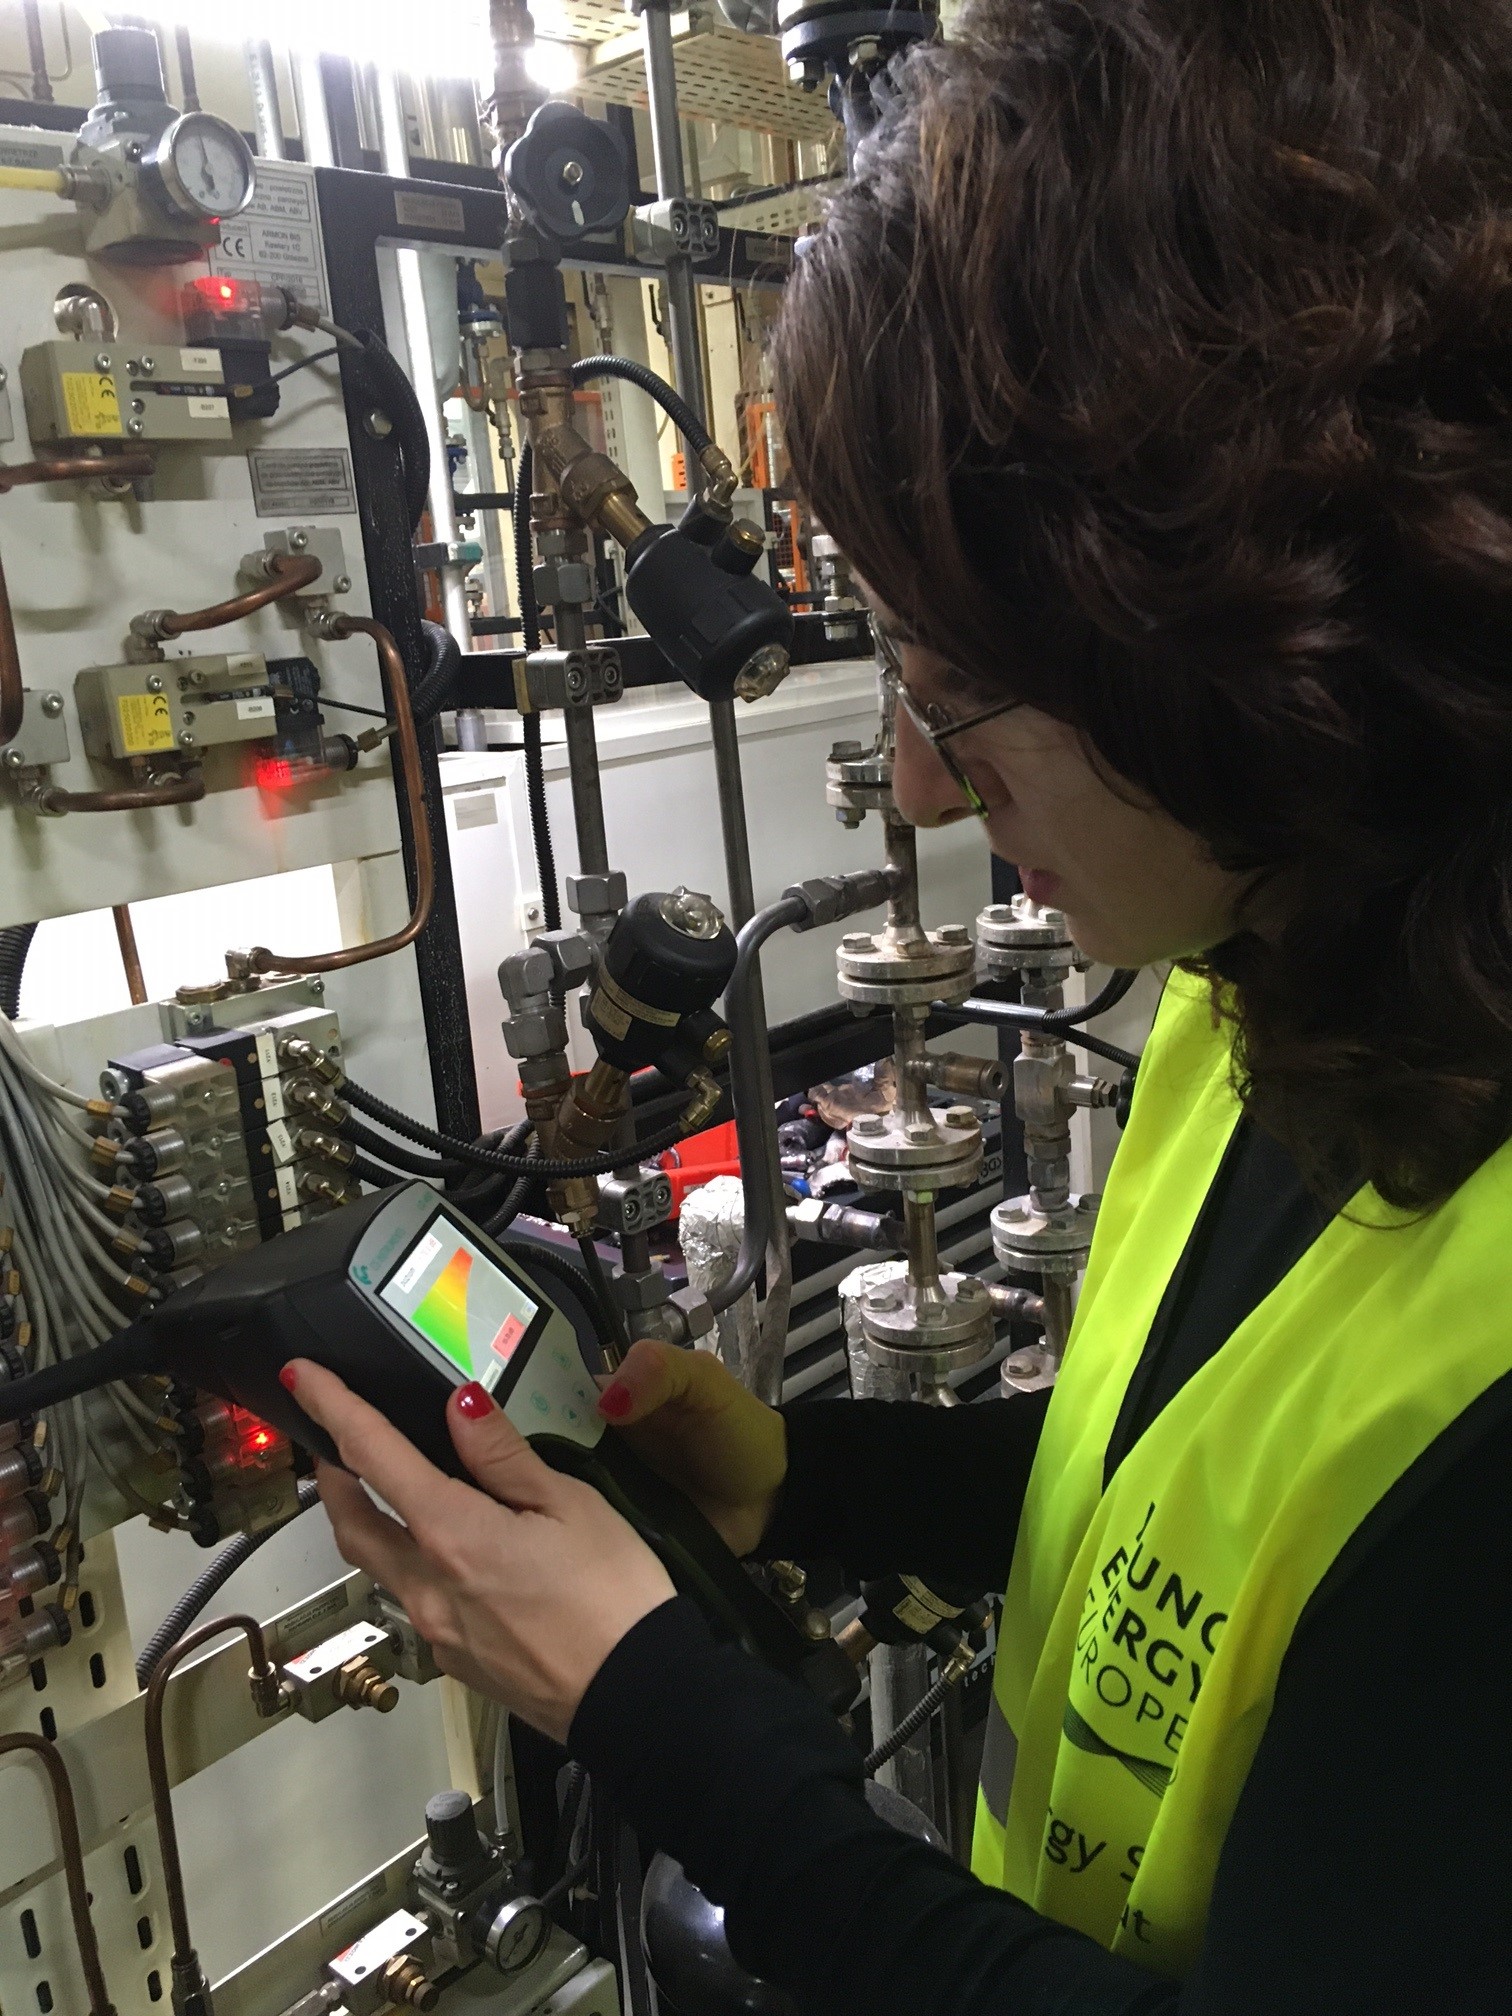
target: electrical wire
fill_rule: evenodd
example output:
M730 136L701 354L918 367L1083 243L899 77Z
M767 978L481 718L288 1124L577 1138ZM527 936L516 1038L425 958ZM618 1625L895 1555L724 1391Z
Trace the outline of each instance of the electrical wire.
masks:
M546 930L561 929L560 893L546 796L540 715L533 710L522 714L527 800L532 839ZM533 475L533 452L528 437L521 446L517 464L512 523L517 599L521 622L522 640L527 655L541 648L539 612L535 596L532 559L531 498Z
M611 1285L592 1237L585 1234L576 1240L584 1261L587 1278L599 1309L600 1316L622 1359L630 1351L630 1341L623 1314L615 1301Z
M251 389L255 392L265 385L279 383L312 365L338 357L341 346L334 343L331 348L306 354L260 381Z

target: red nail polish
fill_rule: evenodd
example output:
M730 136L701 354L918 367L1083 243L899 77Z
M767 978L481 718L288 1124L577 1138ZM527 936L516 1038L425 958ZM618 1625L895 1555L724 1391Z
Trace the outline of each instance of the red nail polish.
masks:
M611 1420L624 1420L633 1409L633 1397L629 1388L622 1381L614 1381L601 1393L598 1403L598 1409L603 1416Z
M494 1410L494 1403L485 1389L478 1382L468 1382L458 1389L456 1400L458 1411L471 1420L483 1419Z
M279 1371L278 1376L280 1382L291 1394L296 1388L297 1376L292 1364L285 1364Z

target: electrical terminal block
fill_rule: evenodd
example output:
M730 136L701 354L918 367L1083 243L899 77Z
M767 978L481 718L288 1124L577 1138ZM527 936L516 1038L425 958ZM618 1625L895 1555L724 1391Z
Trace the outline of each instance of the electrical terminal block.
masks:
M348 1627L285 1664L280 1673L291 1689L298 1714L316 1723L344 1706L369 1707L386 1714L397 1705L398 1691L393 1682L395 1654L388 1630L366 1621Z

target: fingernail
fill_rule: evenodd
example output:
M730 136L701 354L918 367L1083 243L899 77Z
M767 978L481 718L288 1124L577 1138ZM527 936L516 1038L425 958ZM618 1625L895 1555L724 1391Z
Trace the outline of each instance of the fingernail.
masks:
M488 1392L477 1382L468 1382L457 1390L456 1401L458 1409L467 1419L474 1420L484 1418L494 1410L494 1404Z
M632 1411L633 1397L629 1388L624 1382L616 1380L601 1393L598 1403L598 1411L609 1420L623 1420Z
M280 1383L291 1393L296 1389L297 1375L292 1364L285 1364L279 1371L278 1376Z

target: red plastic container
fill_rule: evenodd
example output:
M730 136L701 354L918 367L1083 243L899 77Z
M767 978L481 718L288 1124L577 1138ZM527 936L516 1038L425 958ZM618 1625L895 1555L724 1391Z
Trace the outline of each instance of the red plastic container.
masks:
M731 1121L688 1138L662 1154L658 1160L671 1181L675 1213L679 1213L688 1192L721 1175L740 1175L740 1166L736 1124Z

